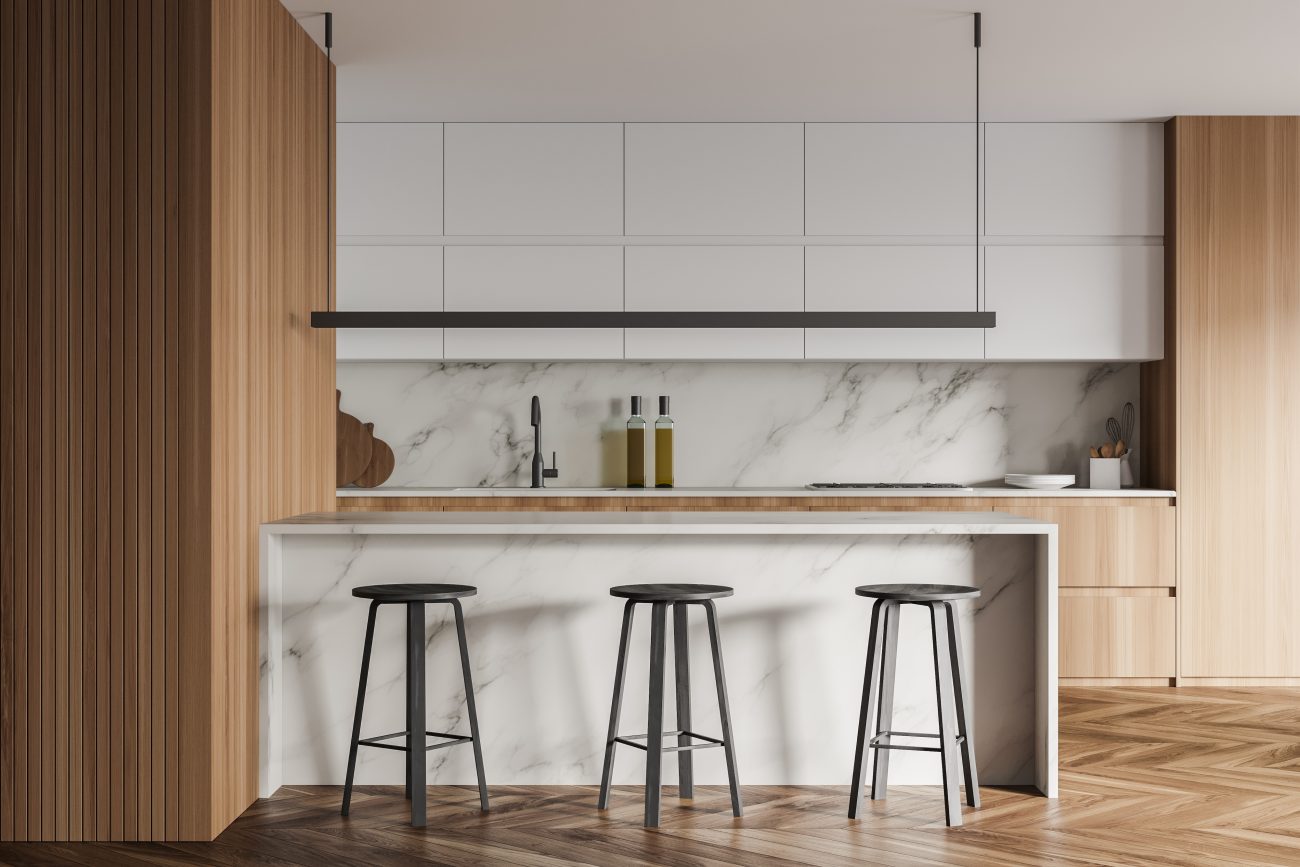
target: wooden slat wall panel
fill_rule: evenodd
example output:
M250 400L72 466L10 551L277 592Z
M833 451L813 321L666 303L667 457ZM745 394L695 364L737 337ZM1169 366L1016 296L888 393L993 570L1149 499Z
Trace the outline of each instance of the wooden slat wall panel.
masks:
M333 482L318 470L333 462L333 332L309 329L305 311L328 306L332 236L330 215L331 65L280 4L220 0L212 5L213 215L212 354L222 362L212 367L213 612L221 640L214 648L213 757L213 834L240 813L255 799L257 772L257 665L258 523L306 511L330 508L334 499Z
M256 524L297 512L329 508L333 500L333 337L306 327L308 311L329 303L332 274L332 67L277 1L187 2L175 0L8 0L0 6L0 521L0 839L209 839L245 808L256 794Z

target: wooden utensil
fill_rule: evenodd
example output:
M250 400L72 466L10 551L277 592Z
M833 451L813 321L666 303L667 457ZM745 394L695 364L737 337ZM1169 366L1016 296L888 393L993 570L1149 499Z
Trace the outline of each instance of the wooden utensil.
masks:
M1122 439L1115 444L1114 457L1118 458L1124 456L1127 452L1127 447L1125 441Z
M1100 448L1100 456L1103 458L1110 458L1114 457L1114 444L1109 442L1104 444Z
M1099 449L1095 446L1091 446L1089 452L1090 450L1090 458L1100 458L1101 456Z
M341 391L336 390L336 486L342 487L353 483L367 468L372 461L375 439L359 419L341 410Z
M390 477L395 467L395 456L390 446L383 440L373 437L373 423L366 423L364 426L373 444L372 457L370 463L365 469L354 481L357 486L365 488L377 487Z

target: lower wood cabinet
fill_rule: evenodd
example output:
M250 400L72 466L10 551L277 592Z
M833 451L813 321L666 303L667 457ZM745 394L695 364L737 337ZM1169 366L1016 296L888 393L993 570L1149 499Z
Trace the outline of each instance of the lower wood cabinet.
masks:
M1176 674L1176 599L1168 593L1096 595L1101 591L1068 589L1062 591L1059 601L1059 677L1067 678L1174 678Z

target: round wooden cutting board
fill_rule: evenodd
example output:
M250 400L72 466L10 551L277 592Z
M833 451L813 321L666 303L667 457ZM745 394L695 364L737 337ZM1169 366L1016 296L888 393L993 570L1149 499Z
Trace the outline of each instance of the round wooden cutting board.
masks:
M382 440L373 437L373 424L368 422L364 426L373 443L373 449L371 461L365 469L354 481L357 486L365 488L377 487L390 477L395 467L395 456L390 446Z
M363 425L359 419L340 410L341 391L336 390L336 486L343 487L351 484L366 471L372 460L374 449L374 439L369 426Z

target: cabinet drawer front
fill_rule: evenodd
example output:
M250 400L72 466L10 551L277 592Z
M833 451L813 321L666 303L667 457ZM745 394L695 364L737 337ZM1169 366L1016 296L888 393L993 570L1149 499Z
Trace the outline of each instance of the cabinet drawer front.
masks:
M1060 587L1175 587L1175 569L1176 511L1174 506L1095 506L1077 505L1054 507L1018 507L1000 509L1022 516L1055 523L1059 526Z
M1169 596L1102 596L1062 595L1060 599L1060 677L1175 677L1176 630L1175 625L1176 599Z

